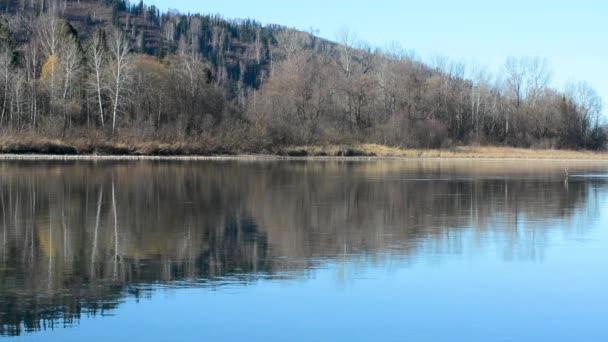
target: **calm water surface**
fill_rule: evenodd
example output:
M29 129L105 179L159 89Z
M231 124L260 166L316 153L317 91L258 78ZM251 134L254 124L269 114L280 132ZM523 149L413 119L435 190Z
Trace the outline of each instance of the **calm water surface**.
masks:
M587 163L458 161L285 162L6 162L0 164L0 339L20 341L608 341L608 165ZM565 167L571 176L565 180Z

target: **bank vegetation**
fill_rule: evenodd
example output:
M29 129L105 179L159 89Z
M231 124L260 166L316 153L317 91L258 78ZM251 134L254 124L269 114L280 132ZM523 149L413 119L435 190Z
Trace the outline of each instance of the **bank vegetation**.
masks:
M602 123L602 100L587 82L572 82L563 91L551 87L551 72L547 60L536 57L509 57L498 74L481 67L463 64L439 56L424 64L413 52L395 46L385 49L373 49L345 30L332 42L307 33L272 25L264 26L251 20L226 20L218 16L188 15L173 12L163 13L153 6L114 0L48 1L8 1L0 23L0 153L192 155L229 154L339 154L410 155L411 149L445 151L421 153L450 155L461 146L491 146L549 150L604 150L607 138ZM467 147L463 150L502 156L508 151ZM292 146L317 146L305 149ZM323 146L337 146L324 151Z

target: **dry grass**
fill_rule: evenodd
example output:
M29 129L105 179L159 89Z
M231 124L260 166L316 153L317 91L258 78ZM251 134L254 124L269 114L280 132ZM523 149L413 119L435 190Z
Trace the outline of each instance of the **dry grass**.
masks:
M505 147L486 147L468 146L437 150L411 149L403 149L373 144L359 144L357 145L341 146L337 145L325 146L312 146L292 147L281 150L279 154L291 156L371 156L389 158L441 158L452 159L456 158L463 159L517 159L576 160L608 160L608 153L603 152L555 150L528 149Z
M7 154L5 153L18 154L57 154L70 155L77 154L78 150L73 146L58 139L54 139L38 138L30 136L19 139L13 139L12 137L2 136L0 139L0 153Z
M168 142L151 139L145 140L127 135L114 138L110 138L92 131L90 135L61 138L44 138L32 134L14 135L10 134L0 135L0 154L25 155L93 155L120 156L179 156L231 154L231 151L226 151L203 142L186 142L180 141Z
M10 155L23 157L35 155L70 156L126 156L143 157L147 156L158 157L193 157L237 155L243 159L243 151L235 146L227 148L220 147L223 139L216 141L165 141L158 139L146 139L130 134L125 134L112 138L94 130L84 135L61 138L46 138L33 134L0 134L0 153L5 160ZM608 160L608 153L599 153L584 151L526 149L503 147L487 147L469 146L438 150L403 149L373 144L354 144L350 145L301 146L256 151L250 149L244 150L255 154L249 154L246 158L270 158L279 156L285 158L351 158L355 157L397 159L405 158L428 159L438 158L453 159L498 159L539 160Z

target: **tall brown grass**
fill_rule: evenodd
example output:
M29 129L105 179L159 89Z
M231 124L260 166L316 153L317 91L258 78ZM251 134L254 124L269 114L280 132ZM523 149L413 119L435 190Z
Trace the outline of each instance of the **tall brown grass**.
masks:
M608 153L603 152L581 151L546 149L529 149L506 147L486 146L488 147L472 146L464 146L445 149L404 149L374 144L356 144L350 145L310 146L291 147L280 149L279 154L295 156L371 156L389 158L455 158L478 159L545 159L600 160L608 160Z
M0 136L0 154L9 155L75 155L84 156L88 155L105 156L186 156L251 155L278 156L294 158L355 157L398 158L455 158L478 159L549 159L572 160L608 160L608 153L602 152L559 150L549 149L527 149L506 147L478 146L465 146L446 149L404 149L374 144L356 144L282 147L272 145L266 138L258 139L255 134L244 132L234 132L230 135L205 135L188 139L169 136L151 135L147 136L131 131L123 131L113 136L104 131L91 130L75 134L48 137L34 133L20 133L3 132Z

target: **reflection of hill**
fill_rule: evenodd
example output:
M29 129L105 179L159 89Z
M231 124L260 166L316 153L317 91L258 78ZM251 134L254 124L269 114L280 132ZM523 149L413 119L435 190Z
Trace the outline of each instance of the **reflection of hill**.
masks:
M68 322L86 312L97 314L116 306L126 294L139 295L138 285L188 280L213 284L215 279L232 279L246 282L260 275L280 275L307 268L311 259L330 258L343 254L376 254L398 244L401 255L415 254L423 242L453 239L453 233L467 228L479 235L490 233L498 238L515 242L522 238L518 231L524 221L544 222L570 217L576 208L584 207L591 189L604 186L600 180L576 180L564 186L562 166L554 164L537 164L533 170L506 163L372 162L297 162L242 163L234 162L174 163L50 163L0 162L0 219L2 238L0 273L0 317L4 334L19 334L20 323L28 330L35 330L58 320ZM542 223L534 227L535 236L542 237Z
M287 164L268 169L251 187L250 213L267 234L271 246L290 258L326 257L343 253L345 247L354 253L373 253L397 243L409 249L416 249L418 239L434 238L439 239L454 229L471 228L480 233L486 231L516 237L513 230L524 221L545 221L569 216L585 199L588 188L585 182L570 183L567 190L563 184L563 169L546 164L543 169L524 172L520 169L499 169L492 163L453 164L433 162L389 163L322 164Z

